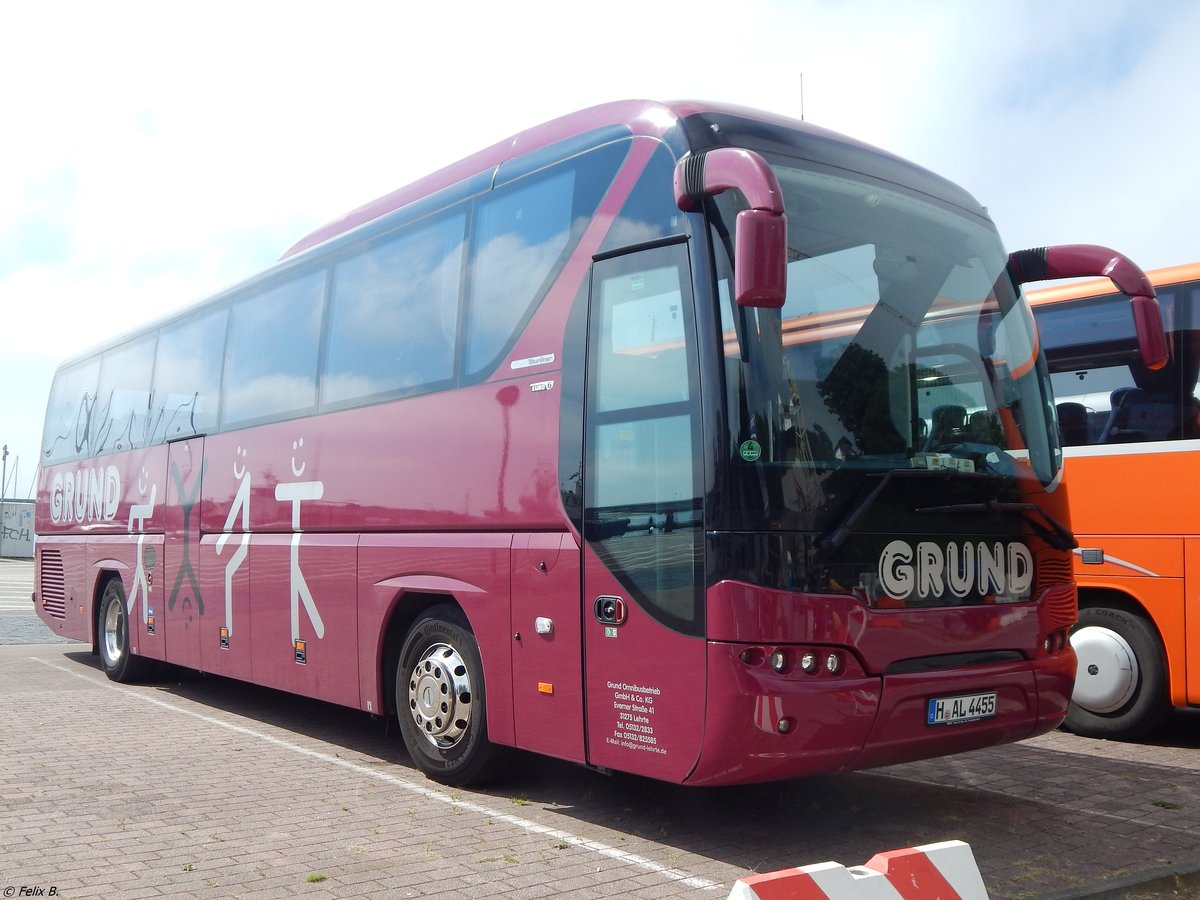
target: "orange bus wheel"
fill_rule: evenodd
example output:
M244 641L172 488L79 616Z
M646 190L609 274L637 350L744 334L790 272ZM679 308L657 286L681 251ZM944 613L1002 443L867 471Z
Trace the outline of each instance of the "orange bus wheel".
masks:
M1170 710L1166 689L1164 656L1161 641L1145 619L1124 610L1105 607L1091 607L1080 610L1078 627L1071 634L1071 642L1078 658L1076 682L1064 727L1076 733L1090 737L1131 739L1144 735L1161 724Z

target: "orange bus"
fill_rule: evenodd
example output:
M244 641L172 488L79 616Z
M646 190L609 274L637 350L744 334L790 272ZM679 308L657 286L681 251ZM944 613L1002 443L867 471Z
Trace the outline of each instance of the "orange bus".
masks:
M1065 725L1077 733L1100 737L1135 738L1157 727L1172 708L1200 705L1200 527L1195 516L1200 500L1200 383L1200 262L1147 272L1157 293L1171 352L1167 366L1151 371L1140 361L1125 297L1104 279L1029 291L1050 371L1061 431L1072 522L1079 545L1073 559L1079 594L1080 620L1071 640L1079 658L1077 682Z

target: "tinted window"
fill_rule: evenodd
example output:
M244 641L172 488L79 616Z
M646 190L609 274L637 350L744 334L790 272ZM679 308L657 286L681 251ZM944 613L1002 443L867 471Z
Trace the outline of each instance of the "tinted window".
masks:
M665 147L660 146L654 153L621 211L605 237L601 250L607 251L640 244L686 231L683 215L676 204L672 187L675 163L673 156Z
M1035 315L1041 340L1051 367L1057 369L1067 364L1066 360L1077 358L1092 361L1102 357L1122 361L1131 361L1136 358L1136 338L1128 299L1123 295L1111 295L1078 301L1048 305L1037 308Z
M453 377L465 222L465 214L460 213L430 224L413 227L348 259L335 268L330 308L328 341L321 390L322 404L340 405L355 400L447 382Z
M156 443L185 436L210 433L216 430L218 419L218 402L228 309L220 308L169 325L160 333L154 371L152 427L152 442Z
M499 187L478 205L473 228L467 320L465 374L474 376L486 370L513 340L523 321L541 299L566 257L568 249L579 239L629 148L629 141L608 145L534 175L528 176Z
M234 303L230 311L229 335L224 377L221 420L224 427L273 418L283 418L312 410L316 404L317 362L325 277L322 271L303 275Z
M1124 444L1200 437L1196 414L1200 406L1193 395L1196 377L1189 355L1178 351L1191 345L1191 332L1185 329L1181 316L1186 313L1185 304L1176 302L1177 289L1168 287L1157 290L1165 328L1175 351L1165 367L1156 371L1146 370L1138 355L1129 300L1122 293L1044 305L1034 311L1050 369L1060 432L1064 446Z
M478 372L494 360L512 335L527 308L540 295L543 284L567 245L570 231L574 175L573 171L561 171L556 174L499 190L494 198L480 204L472 264L466 367L468 373Z
M102 358L96 406L92 419L92 455L147 446L149 442L150 381L155 349L155 337L151 336L104 351Z
M592 287L592 326L589 344L594 389L588 419L588 456L584 536L607 566L650 614L670 627L692 635L703 632L700 579L702 508L700 481L698 405L695 401L693 345L686 249L676 244L595 263Z
M42 463L49 464L75 459L90 454L90 424L96 405L96 395L100 364L99 356L59 370L54 381L49 400L43 438Z

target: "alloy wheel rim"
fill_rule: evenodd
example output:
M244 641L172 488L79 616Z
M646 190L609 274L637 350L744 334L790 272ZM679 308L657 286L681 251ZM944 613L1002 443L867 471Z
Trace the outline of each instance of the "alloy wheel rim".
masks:
M462 657L454 647L445 643L436 643L425 650L410 674L408 693L410 714L419 732L438 750L449 750L461 741L469 728L473 715L472 688L467 667Z

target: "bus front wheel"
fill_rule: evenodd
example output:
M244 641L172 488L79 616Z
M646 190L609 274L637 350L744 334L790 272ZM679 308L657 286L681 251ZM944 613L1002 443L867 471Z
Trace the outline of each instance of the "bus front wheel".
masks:
M1091 607L1080 610L1078 625L1071 635L1071 642L1079 660L1075 686L1064 725L1070 731L1089 737L1132 739L1146 734L1161 724L1170 710L1166 689L1165 661L1161 643L1147 620L1124 610L1104 607Z
M475 638L465 617L455 606L436 606L425 612L413 625L403 644L396 673L396 704L403 740L413 761L430 779L456 786L480 783L495 774L501 764L505 749L488 740L486 721L486 698L481 659Z
M106 585L100 602L99 619L99 644L100 656L104 671L111 680L122 683L144 679L150 674L154 661L134 655L131 649L130 626L125 594L121 581L114 577Z

